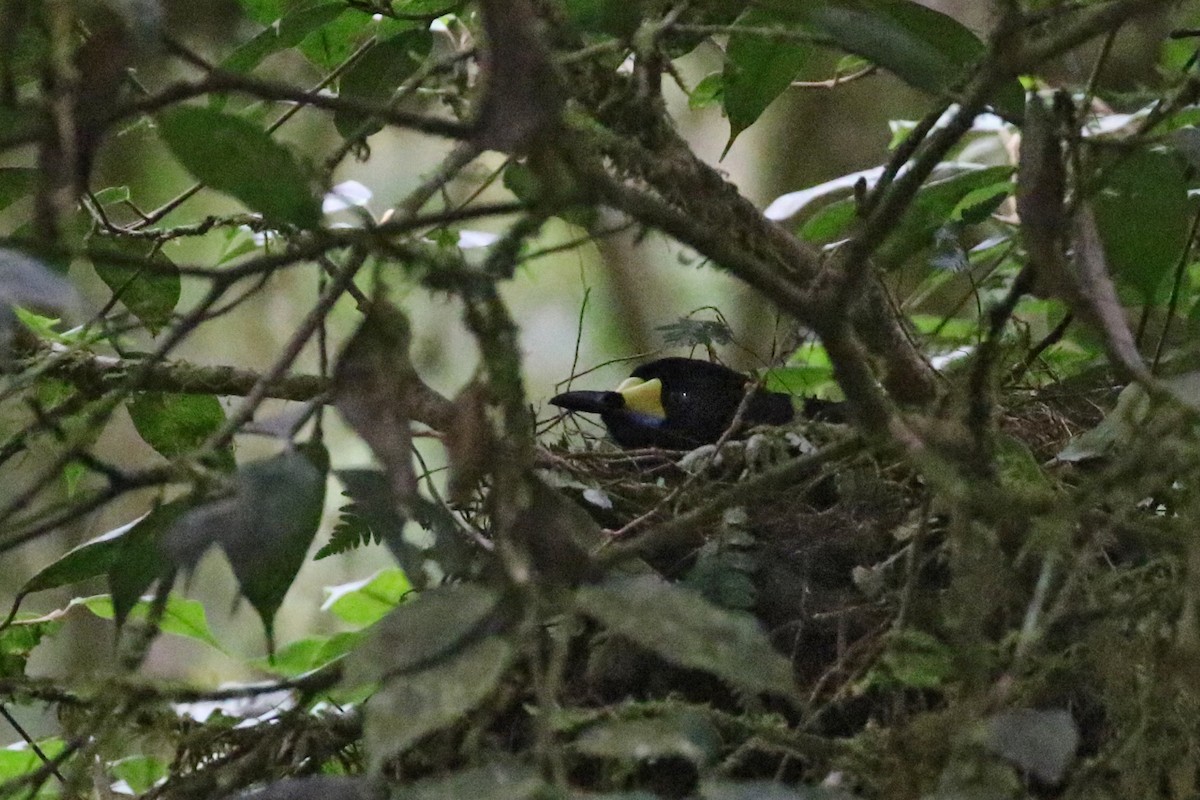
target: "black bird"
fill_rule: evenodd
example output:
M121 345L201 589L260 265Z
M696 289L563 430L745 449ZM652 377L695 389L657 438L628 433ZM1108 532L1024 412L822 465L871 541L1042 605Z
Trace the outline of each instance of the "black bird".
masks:
M725 366L695 359L668 356L639 366L615 391L574 391L554 396L549 403L569 410L599 414L613 439L623 447L654 447L688 449L717 441L729 427L741 402L751 385L748 377ZM794 412L791 396L754 388L741 418L743 425L783 424L793 420Z

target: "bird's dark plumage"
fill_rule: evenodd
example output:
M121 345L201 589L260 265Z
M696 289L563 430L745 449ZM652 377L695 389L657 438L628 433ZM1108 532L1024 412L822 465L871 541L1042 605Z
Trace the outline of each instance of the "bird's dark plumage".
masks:
M696 359L668 357L639 366L616 391L572 391L553 397L549 403L569 410L599 414L613 439L624 447L660 447L684 449L714 442L728 429L742 400L750 386L750 380L745 375L721 365ZM783 424L792 420L794 412L790 396L754 388L741 419L744 425Z

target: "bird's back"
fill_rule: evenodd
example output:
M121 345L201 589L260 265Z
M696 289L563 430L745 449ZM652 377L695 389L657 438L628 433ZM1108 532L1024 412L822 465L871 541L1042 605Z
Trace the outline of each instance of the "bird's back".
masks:
M662 384L662 404L666 414L667 426L695 443L712 442L719 438L729 426L749 385L746 375L719 364L693 359L669 357L644 364L633 371L632 376L644 380L659 379ZM752 395L742 418L745 424L784 424L793 418L793 408L789 396L757 389Z

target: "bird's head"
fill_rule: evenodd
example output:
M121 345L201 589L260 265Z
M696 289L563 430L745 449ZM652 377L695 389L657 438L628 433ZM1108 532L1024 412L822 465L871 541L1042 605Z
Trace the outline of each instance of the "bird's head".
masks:
M625 411L634 413L651 419L665 419L666 415L662 400L662 382L657 379L646 380L636 377L631 377L624 380L614 391L575 391L563 393L551 398L550 404L569 410L587 413L608 414Z

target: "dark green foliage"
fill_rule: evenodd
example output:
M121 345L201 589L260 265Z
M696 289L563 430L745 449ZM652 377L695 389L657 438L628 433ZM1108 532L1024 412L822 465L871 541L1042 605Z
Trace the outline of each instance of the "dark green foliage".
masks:
M286 452L272 459L252 463L237 470L231 495L190 508L174 522L161 544L173 564L185 571L193 569L210 546L219 544L237 577L241 593L257 611L266 629L269 647L273 647L274 617L305 559L320 522L328 458L322 446L309 444Z
M177 268L158 246L150 242L135 240L102 241L90 251L94 269L120 302L145 325L149 333L156 334L170 322L180 298L181 283ZM141 258L147 262L143 267L130 267Z
M0 5L0 544L13 604L0 636L0 796L44 798L130 791L140 796L435 800L439 798L785 800L1186 797L1197 794L1200 626L1200 383L1195 36L1198 2L995 3L1003 28L912 0L630 2L626 0L231 0L196 12L150 0L11 1ZM580 380L607 358L656 363L685 355L752 368L780 404L724 437L749 383L733 372L723 403L691 386L666 391L673 408L720 417L684 457L647 447L621 450L547 414L543 363L574 364ZM582 284L583 295L631 312L611 321L584 302L575 349L540 296ZM370 209L327 219L319 195L352 175L374 193ZM671 268L722 294L696 299L645 259L665 249ZM267 630L267 653L227 610L245 599ZM744 154L718 165L722 113ZM815 398L845 400L836 413L788 419ZM325 509L330 463L346 499ZM370 346L345 346L369 312ZM620 332L647 352L605 352ZM744 170L779 159L774 180ZM761 137L738 136L770 115ZM652 284L678 296L640 296Z
M159 131L174 155L193 176L210 187L229 194L263 216L270 223L292 225L303 228L316 226L320 219L320 205L312 191L312 181L307 170L287 147L273 139L253 123L243 118L209 109L194 107L178 107L162 114L159 121ZM248 163L256 165L254 170L247 170Z
M655 579L618 579L599 586L581 588L576 596L581 612L598 620L612 630L678 665L711 672L734 685L748 690L790 696L795 691L789 663L773 649L753 618L709 605L696 594Z
M172 458L188 454L198 449L225 424L226 418L220 402L212 395L189 395L154 393L141 393L127 403L127 409L138 433L148 444L165 457ZM236 465L230 448L226 446L217 450L214 463L224 471L232 471Z
M366 53L341 80L341 95L365 103L377 103L383 106L389 105L393 94L408 77L426 61L432 45L432 38L427 30L415 30L398 34L378 44ZM345 138L361 138L377 132L383 128L383 124L354 113L338 113L333 120L338 130Z

